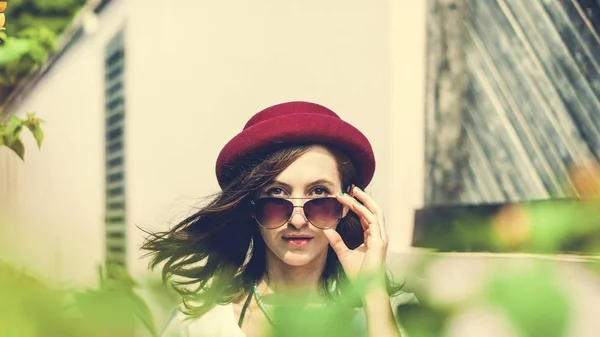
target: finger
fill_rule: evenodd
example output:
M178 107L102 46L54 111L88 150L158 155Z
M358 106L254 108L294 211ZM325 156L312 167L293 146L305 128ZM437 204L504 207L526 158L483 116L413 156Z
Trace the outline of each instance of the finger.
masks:
M376 220L378 221L372 224L369 224L367 228L366 233L370 233L371 232L367 229L375 227L379 228L378 235L377 233L378 237L379 238L383 241L387 241L388 239L387 233L385 230L385 225L377 225L382 223L381 222L380 220ZM363 218L361 218L363 222L364 221L368 221ZM363 229L365 228L363 225Z
M360 200L377 218L377 222L379 230L380 235L382 239L387 240L387 235L385 227L385 222L382 211L378 204L365 192L358 187L354 187L351 192L353 196Z
M361 201L364 206L366 206L369 211L374 214L378 215L382 213L380 208L379 206L368 194L357 187L354 187L350 193L354 197Z
M339 258L344 255L348 253L350 251L349 249L345 244L342 238L338 232L336 230L332 229L326 229L322 231L328 240L331 246L336 253L338 257Z
M381 223L380 230L382 238L383 239L387 241L388 239L388 237L386 229L386 225L385 219L383 214L381 214L378 216L379 220L380 225Z
M360 217L364 219L369 224L373 223L377 221L377 217L363 205L362 205L353 197L347 194L337 196L339 202L347 206L355 213Z
M343 201L345 203L349 206L351 210L362 218L363 229L370 229L371 235L381 238L380 225L377 216L370 211L367 207L359 203L357 199L349 195L344 196L340 197Z

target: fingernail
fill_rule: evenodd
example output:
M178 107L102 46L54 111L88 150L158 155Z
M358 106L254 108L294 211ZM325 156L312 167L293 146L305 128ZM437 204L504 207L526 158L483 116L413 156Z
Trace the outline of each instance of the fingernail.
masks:
M345 193L342 191L343 192L339 192L339 196L344 196Z

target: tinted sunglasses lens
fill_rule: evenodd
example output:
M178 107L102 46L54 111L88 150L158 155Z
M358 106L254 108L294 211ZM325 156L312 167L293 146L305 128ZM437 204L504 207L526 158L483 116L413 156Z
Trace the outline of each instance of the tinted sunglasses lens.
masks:
M293 204L288 200L280 198L262 198L255 201L255 217L259 224L266 228L277 228L286 223L293 211Z
M313 199L305 203L304 208L305 215L312 224L317 227L322 229L335 227L342 215L343 207L335 198L316 198L318 199Z

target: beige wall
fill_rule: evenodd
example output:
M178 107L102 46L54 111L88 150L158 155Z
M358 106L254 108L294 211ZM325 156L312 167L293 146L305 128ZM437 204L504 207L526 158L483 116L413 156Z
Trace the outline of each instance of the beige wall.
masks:
M152 229L165 229L170 221L180 217L203 196L217 191L214 163L220 149L230 137L237 133L252 114L269 105L288 100L312 100L330 107L363 131L372 142L378 161L377 173L369 190L385 210L392 251L408 248L412 225L412 212L422 198L422 126L424 87L425 5L419 1L286 1L267 0L236 3L236 7L221 2L133 0L111 4L101 18L99 32L78 42L31 93L17 111L36 110L46 121L47 141L39 154L30 144L27 164L16 163L17 171L10 174L17 180L18 210L27 221L20 231L19 241L40 270L67 280L88 281L95 277L95 265L103 255L103 102L102 61L104 44L126 20L126 156L129 262L135 275L144 273L147 261L140 261L138 249L144 237L136 226ZM37 233L38 237L25 238L25 233Z
M424 137L425 90L426 36L426 5L428 1L398 0L391 0L391 33L390 37L391 55L391 125L390 141L391 145L389 181L388 188L384 191L390 194L390 206L387 210L389 231L393 236L390 249L393 252L405 252L410 248L412 240L414 210L422 207L424 199L425 160Z

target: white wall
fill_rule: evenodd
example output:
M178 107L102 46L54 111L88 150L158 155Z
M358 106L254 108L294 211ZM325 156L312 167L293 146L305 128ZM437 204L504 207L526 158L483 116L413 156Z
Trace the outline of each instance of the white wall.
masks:
M43 126L46 137L41 150L37 150L32 137L26 136L26 162L22 163L5 149L0 149L7 165L10 156L10 173L0 172L4 180L12 182L11 196L6 196L2 199L12 199L13 203L9 205L16 215L10 234L0 239L9 242L13 258L24 263L35 272L67 282L80 284L95 282L97 264L102 261L104 252L104 222L103 218L104 196L104 145L103 141L104 103L103 61L105 44L119 27L124 24L126 10L124 1L115 1L100 18L101 29L97 35L83 37L61 57L53 67L32 90L21 105L15 107L14 111L21 113L33 111L46 122Z
M390 250L393 253L405 252L411 247L414 218L414 210L423 207L424 197L425 159L424 138L426 70L426 21L427 1L401 0L390 0L391 5L391 74L392 78L391 89L391 144L389 181L384 190L390 194L390 206L387 210L389 231L392 236Z

